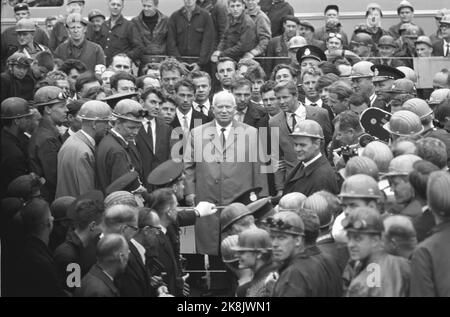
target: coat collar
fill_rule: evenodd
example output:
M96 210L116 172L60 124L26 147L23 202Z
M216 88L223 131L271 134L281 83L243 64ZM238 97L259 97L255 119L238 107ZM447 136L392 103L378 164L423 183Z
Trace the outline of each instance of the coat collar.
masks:
M84 143L92 150L94 151L95 149L95 143L93 144L91 140L89 140L86 136L82 131L83 130L80 130L76 132L74 136L81 140Z
M119 292L118 290L111 279L105 273L101 267L97 264L95 264L90 271L91 274L99 279L117 296L119 296Z
M327 163L327 159L326 159L323 154L321 157L306 167L301 171L299 171L301 166L302 166L303 162L299 162L295 168L290 172L294 174L294 175L292 179L289 180L289 183L294 182L303 177L309 177L318 167L326 164Z
M43 117L40 122L39 126L42 128L46 129L53 132L55 136L60 137L59 131L57 130L56 126L49 118L45 117Z

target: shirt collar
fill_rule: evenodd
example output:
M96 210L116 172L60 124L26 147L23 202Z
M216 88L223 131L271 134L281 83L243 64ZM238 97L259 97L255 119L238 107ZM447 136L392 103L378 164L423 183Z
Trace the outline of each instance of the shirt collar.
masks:
M303 164L305 168L309 166L320 158L322 155L320 152L319 154L310 160L306 162L303 162Z
M217 123L217 120L215 123L218 135L220 135L222 133L221 129L224 128L225 128L225 134L229 133L231 129L232 126L232 122L230 122L230 124L228 126L224 127Z
M211 106L209 99L207 99L203 104L202 102L203 107L204 105L208 111L210 110ZM193 104L194 109L198 111L200 111L199 105L201 104L194 101Z
M146 251L144 247L138 242L134 239L129 240L131 241L138 251L141 257L144 264L145 264L145 255Z
M322 99L319 98L316 102L313 102L307 98L305 98L305 105L310 105L314 103L315 104L317 105L315 106L322 107L323 101L322 103Z
M115 135L124 141L127 146L129 142L125 140L121 134L117 132L113 127L110 131Z
M177 107L176 109L176 113L178 118L179 118L181 124L182 122L182 120L184 116L186 116L189 124L192 114L192 110L193 112L192 106L191 108L187 114L183 114Z
M84 134L90 143L91 143L94 147L96 143L95 141L91 136L81 129L80 131ZM69 135L71 130L72 129L69 129Z
M163 233L164 234L168 233L167 232L167 228L163 227L165 226L160 225L161 230Z

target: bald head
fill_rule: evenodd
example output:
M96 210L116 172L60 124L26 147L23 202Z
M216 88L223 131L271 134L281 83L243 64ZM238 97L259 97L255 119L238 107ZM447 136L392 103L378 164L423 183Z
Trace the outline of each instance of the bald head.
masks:
M120 253L124 254L128 252L128 243L122 235L118 234L105 234L99 241L97 245L96 253L97 257L99 263L106 263L110 264L115 262L120 259Z
M110 207L106 209L104 218L105 230L105 234L113 233L122 234L127 238L132 237L130 230L124 230L131 226L136 228L138 224L138 210L131 206L118 204Z
M302 206L307 197L303 194L298 192L295 192L284 195L279 202L279 209L292 210L299 210Z
M218 124L222 126L228 126L232 122L236 109L236 102L235 98L233 94L225 91L222 91L214 95L213 100L213 113Z

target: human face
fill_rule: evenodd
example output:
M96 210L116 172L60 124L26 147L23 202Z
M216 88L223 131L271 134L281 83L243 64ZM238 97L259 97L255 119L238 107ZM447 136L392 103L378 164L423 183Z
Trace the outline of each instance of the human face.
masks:
M170 94L174 93L175 85L180 79L181 81L181 75L179 71L177 70L170 70L168 71L163 71L161 75L162 85L165 90Z
M252 11L253 10L258 6L258 2L260 1L254 0L244 0L246 6L248 10Z
M309 58L304 58L306 59L303 59L300 65L301 67L301 73L303 73L309 69L312 68L316 70L318 70L318 66L319 62L318 60Z
M377 82L373 82L375 94L381 99L387 101L385 102L390 101L391 98L389 93L388 93L391 89L392 85L393 87L394 80L390 79L386 80Z
M329 91L329 95L328 104L334 113L337 115L342 112L349 109L349 107L348 100L339 100L337 94L330 92Z
M370 54L370 48L367 46L363 44L359 43L352 43L352 51L357 55L361 57L368 57Z
M235 98L237 105L237 110L243 110L247 108L250 103L251 97L251 88L248 86L242 86L233 90L233 94Z
M119 80L117 84L117 93L131 93L135 92L136 88L134 83L132 81L123 79L121 80Z
M262 79L256 79L256 80L252 82L251 93L252 91L252 98L259 100L261 97L260 89L263 84L264 84L264 80Z
M57 125L61 125L66 122L67 122L67 116L68 108L66 107L66 103L64 100L63 102L59 102L50 106L47 106L48 112L47 112L50 116L51 120Z
M364 110L368 108L368 105L365 103L362 104L358 106L352 104L348 105L350 106L350 110L359 115L361 115L361 114Z
M443 38L447 40L445 41L450 41L450 25L448 24L440 24L440 26L439 28L441 32Z
M195 100L198 102L205 102L208 98L211 91L211 86L209 81L208 78L204 77L201 77L193 79L193 82L196 88L195 95Z
M160 113L159 115L163 117L165 119L166 123L170 125L174 119L176 114L176 106L169 102L164 102L161 107Z
M418 56L419 57L431 57L432 51L433 51L432 47L431 47L426 44L423 43L419 43L415 45L415 49Z
M225 61L227 62L219 63L217 65L217 72L216 76L218 80L219 80L223 88L224 87L229 87L231 86L236 74L236 70L233 63L230 61Z
M101 76L104 88L110 88L110 79L114 74L114 72L112 71L105 71Z
M374 90L373 81L372 83L372 78L355 78L353 79L352 80L352 87L355 92L364 94L369 97L373 94Z
M141 127L142 127L142 123L126 120L122 121L118 121L115 126L115 130L128 142L133 142Z
M131 73L131 60L127 57L117 56L113 58L112 64L112 68L114 72L124 71L128 73Z
M410 23L412 20L414 15L412 10L410 9L412 8L402 8L399 13L399 16L402 23Z
M30 133L31 134L35 129L35 121L33 117L35 115L31 115L17 119L17 124L19 128L19 131L24 132Z
M158 116L162 102L162 101L156 94L150 93L144 101L143 105L144 109L148 111L151 118L154 118Z
M177 199L178 200L182 200L184 196L184 188L185 188L184 184L185 180L185 176L183 174L176 183L172 186L174 192Z
M68 80L57 80L56 82L56 86L62 89L66 94L70 94L70 84Z
M271 232L270 235L272 240L273 256L273 260L277 262L283 262L289 259L295 255L296 249L300 244L301 238L298 236L282 233L275 232Z
M338 121L335 125L335 131L334 136L335 134L335 139L343 145L351 145L355 143L355 134L353 129L349 129L343 130L340 129L340 124Z
M247 268L254 269L256 266L257 256L258 258L258 252L252 251L238 251L237 254L239 258L239 269L243 269Z
M123 7L123 0L109 0L109 4L108 5L110 13L112 17L117 17L121 14Z
M99 32L105 20L103 17L100 16L92 18L91 22L94 30L95 32Z
M84 4L81 2L74 2L72 3L67 5L66 11L70 14L71 13L79 13L81 14L84 7Z
M221 97L216 98L215 103L213 106L213 113L218 124L222 126L227 126L232 122L234 114L236 110L236 106L233 99L230 97L221 96Z
M396 50L396 48L391 46L385 45L381 45L383 46L379 46L379 52L381 57L389 57L393 56Z
M189 88L184 86L181 86L177 89L175 97L177 102L177 105L180 111L185 114L189 112L192 108L192 104L194 100L195 94L195 92Z
M314 101L318 99L319 95L315 87L320 76L316 76L308 74L304 76L303 81L303 86L305 93L306 96L309 100Z
M100 142L110 129L110 125L108 121L95 121L93 125L93 128L95 132L94 138L96 142L96 144L99 144Z
M293 137L294 151L296 152L298 161L307 162L319 154L320 148L320 141L316 140L314 140L310 137L296 136L297 137Z
M81 121L82 120L78 119L77 115L68 114L67 116L67 120L70 127L75 132L80 130L81 128Z
M275 95L275 91L271 90L264 93L262 95L262 100L265 108L270 116L274 116L280 112L280 109L278 103L277 97Z
M243 13L245 9L245 8L242 2L238 0L231 0L229 3L229 11L233 18L236 19L240 17Z
M154 0L142 0L143 10L144 15L147 17L153 16L155 15L157 11L157 7L154 2Z
M33 42L33 40L34 32L17 32L17 39L20 46L24 46L28 45Z
M365 200L362 199L345 197L341 199L341 204L343 211L347 215L351 213L354 210L360 207L376 207L370 201L369 205Z
M278 101L278 104L280 108L284 113L289 112L293 113L297 110L298 106L297 96L291 94L287 88L283 88L285 89L282 89L276 93L275 94Z
M17 65L13 65L12 68L12 72L14 77L20 80L24 78L26 75L29 69L29 66Z
M308 27L301 25L299 26L298 27L298 31L299 35L303 37L308 40L312 39L313 35L313 34L312 30Z
M335 50L342 49L342 44L341 40L336 37L332 37L327 40L327 46L328 50L332 51Z
M99 87L101 86L99 82L97 81L92 81L94 82L90 82L83 85L80 92L82 94L86 92L91 88L95 87Z
M69 36L72 40L77 41L81 41L84 39L85 31L86 33L86 28L82 23L78 22L74 22L69 25L68 30Z
M196 3L196 0L184 0L184 6L188 9L192 11L195 7Z
M348 232L347 235L348 241L347 245L349 252L350 258L355 261L361 261L367 259L372 253L375 249L377 245L377 240L374 235L352 232Z
M22 10L20 11L19 11L15 13L15 17L16 21L18 21L24 18L29 18L30 16L30 12L27 10Z
M291 62L291 64L293 64L297 65L298 63L296 55L299 48L291 48L289 49L288 50L288 57L290 58Z
M338 18L338 12L336 10L332 9L328 10L325 14L325 16L327 21L332 18Z
M410 202L413 198L414 193L411 185L408 180L407 182L407 177L401 176L398 176L394 177L390 177L389 179L389 183L393 192L397 203L402 204L406 204Z
M53 29L53 28L57 21L58 20L55 19L47 21L46 25L46 29L49 34Z
M161 86L159 80L151 77L148 77L144 79L143 86L143 91L150 87L159 88L157 89L161 88Z
M284 25L284 32L288 39L292 38L292 37L296 36L297 30L297 25L295 22L291 21L287 20L289 21L284 22L283 27Z
M295 83L295 80L290 71L288 70L290 69L283 68L279 70L278 70L276 74L275 75L275 81L277 84L283 82L294 81Z
M328 105L329 101L329 94L328 87L323 87L325 88L321 89L320 94L319 93L321 100L322 100L324 104Z

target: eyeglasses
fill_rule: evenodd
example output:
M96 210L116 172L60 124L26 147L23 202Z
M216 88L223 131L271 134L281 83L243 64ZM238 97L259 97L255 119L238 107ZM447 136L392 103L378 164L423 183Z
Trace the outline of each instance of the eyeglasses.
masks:
M446 29L450 28L450 25L446 24L441 24L439 27L439 29Z
M338 38L338 39L342 40L343 36L339 33L329 33L328 35L328 39L334 38Z
M292 225L287 223L281 219L275 219L272 217L270 217L260 222L266 226L270 229L274 229L279 231L283 231L287 233L299 235L303 235L303 228Z

